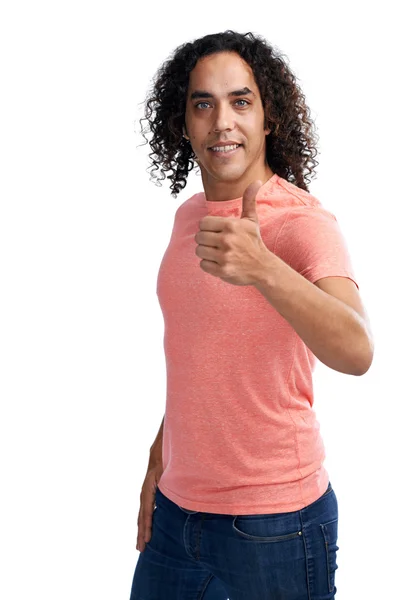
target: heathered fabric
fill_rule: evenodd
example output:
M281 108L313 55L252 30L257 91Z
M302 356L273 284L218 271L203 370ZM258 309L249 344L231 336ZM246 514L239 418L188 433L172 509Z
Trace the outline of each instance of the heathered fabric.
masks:
M195 239L201 217L212 215L240 218L243 198L215 202L207 201L203 191L192 196L177 208L169 244L161 261L157 282L157 293L165 324L164 345L166 361L167 384L163 439L163 473L158 485L162 493L175 503L187 509L222 514L261 514L297 511L319 498L328 487L329 475L324 466L325 452L315 411L312 376L316 358L289 323L275 310L255 287L232 285L200 269ZM257 195L257 212L263 241L268 248L312 283L323 277L340 276L352 279L357 286L347 246L335 216L324 208L316 197L275 174L260 189Z

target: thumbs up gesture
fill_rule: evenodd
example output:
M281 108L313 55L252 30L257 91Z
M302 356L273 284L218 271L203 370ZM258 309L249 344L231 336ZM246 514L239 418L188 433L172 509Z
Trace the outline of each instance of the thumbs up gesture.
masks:
M200 220L199 225L200 229L194 237L197 244L196 253L201 259L200 266L204 271L234 285L254 285L258 280L259 276L266 268L266 263L271 252L267 248L261 238L256 208L256 196L263 183L259 180L251 183L244 192L242 202L242 213L240 219L229 217L207 216Z

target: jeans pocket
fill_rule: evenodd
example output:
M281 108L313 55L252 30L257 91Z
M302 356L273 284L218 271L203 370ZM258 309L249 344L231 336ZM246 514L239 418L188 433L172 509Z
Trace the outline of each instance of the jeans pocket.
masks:
M263 517L262 516L258 517L254 515L236 515L232 522L232 528L237 534L243 538L254 541L267 542L280 542L300 537L302 534L302 530L294 530L292 529L287 533L279 535L271 535L271 527L272 523L270 515Z
M324 539L326 555L327 575L328 589L331 593L334 589L335 575L335 571L338 567L336 562L337 550L340 548L337 546L338 530L338 518L320 525Z

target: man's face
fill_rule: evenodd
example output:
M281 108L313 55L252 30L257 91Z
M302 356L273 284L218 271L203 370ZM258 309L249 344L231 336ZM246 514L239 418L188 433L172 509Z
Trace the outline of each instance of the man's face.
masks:
M202 174L203 182L211 186L221 182L233 182L254 172L260 173L265 167L265 136L271 131L264 128L264 110L261 100L260 93L251 68L236 52L223 52L206 56L199 60L190 74L185 116L186 130ZM231 140L241 145L235 150L227 153L210 150L209 147ZM241 94L233 95L228 94L241 90ZM206 92L200 95L196 92Z

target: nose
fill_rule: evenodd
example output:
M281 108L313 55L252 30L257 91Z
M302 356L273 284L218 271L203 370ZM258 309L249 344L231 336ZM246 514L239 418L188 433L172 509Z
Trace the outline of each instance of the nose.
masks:
M234 116L230 107L230 106L220 102L220 105L216 107L214 114L215 115L213 131L216 132L227 130L231 131L234 127Z

